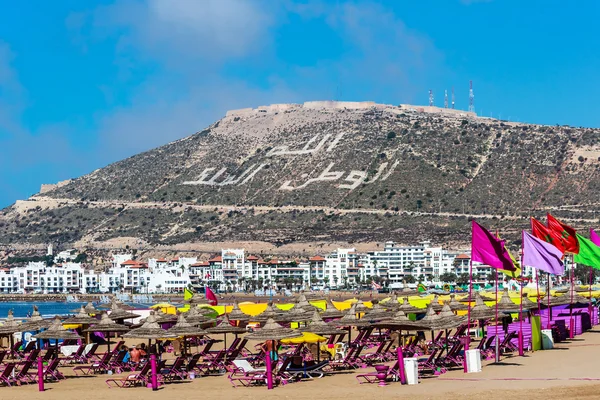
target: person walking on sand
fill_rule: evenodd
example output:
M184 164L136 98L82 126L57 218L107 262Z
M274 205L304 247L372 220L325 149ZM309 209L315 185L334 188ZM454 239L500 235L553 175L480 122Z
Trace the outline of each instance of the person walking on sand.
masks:
M277 352L279 344L277 340L268 340L263 343L263 344L262 348L264 352L269 354L271 361L278 361L278 354Z

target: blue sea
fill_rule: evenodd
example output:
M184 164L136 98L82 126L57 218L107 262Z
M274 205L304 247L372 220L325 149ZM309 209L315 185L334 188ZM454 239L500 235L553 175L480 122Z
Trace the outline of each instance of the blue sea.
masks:
M72 310L78 310L82 305L85 306L88 302L0 302L0 320L4 319L8 316L8 311L12 309L15 317L26 317L33 312L33 306L36 305L41 315L47 317L58 315L76 314L77 312ZM129 303L127 303L137 308L147 308L148 305ZM102 304L98 303L93 304L97 307ZM106 310L106 308L100 308Z

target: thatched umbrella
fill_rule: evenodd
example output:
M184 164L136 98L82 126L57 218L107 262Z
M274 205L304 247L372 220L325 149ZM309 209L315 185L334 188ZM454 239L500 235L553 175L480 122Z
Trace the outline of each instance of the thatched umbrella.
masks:
M408 297L404 297L404 299L403 304L400 305L399 310L401 310L406 314L423 314L427 312L427 310L423 308L419 308L414 306L410 304Z
M48 328L52 324L52 320L43 319L40 314L37 307L34 304L33 308L34 310L31 317L22 324L21 325L22 332L29 331L36 331L42 329Z
M87 325L99 322L96 318L90 317L86 311L85 310L83 306L82 305L77 315L74 316L69 318L62 323L67 324L74 324Z
M451 294L450 297L450 301L449 305L452 311L467 310L470 308L465 304L463 304L459 302L456 300L456 296L453 294Z
M110 333L120 333L129 331L130 329L124 325L116 323L111 320L106 312L103 312L100 321L96 321L96 323L83 331L88 333L92 332L96 332L107 333L107 347L110 353Z
M385 308L392 311L398 311L398 310L400 306L396 293L394 292L390 298L385 301L380 302L381 305Z
M176 338L177 336L162 329L156 321L156 317L152 311L146 320L146 321L141 327L134 329L123 335L123 337L128 338L133 338L148 339L148 346L150 350L151 339L161 339Z
M441 311L442 307L442 306L439 302L439 297L436 293L434 296L434 297L430 303L433 310L437 312Z
M363 302L360 298L355 304L355 312L358 313L365 313L370 310L369 309Z
M233 333L237 337L238 334L245 333L247 329L236 326L233 326L230 321L227 314L224 314L221 322L217 326L205 329L208 334L224 334L224 349L227 349L227 338L226 333Z
M470 303L477 300L478 297L482 299L482 301L495 301L495 298L490 297L481 295L479 292L475 292L475 297L469 297L468 295L463 298L462 298L458 301L463 302Z
M365 313L362 319L372 321L379 321L392 316L393 312L387 310L383 307L375 300L373 306L369 311Z
M14 344L14 338L13 333L21 331L21 322L14 319L13 311L9 309L8 313L7 318L3 325L0 326L0 336L8 336L9 338L10 351L12 355Z
M248 315L241 311L237 299L234 302L232 310L228 313L228 316L229 320L236 321L249 321L249 315Z
M312 316L310 321L308 325L299 330L305 332L310 332L314 333L318 335L333 335L345 333L345 331L337 328L323 321L322 317L316 310Z
M475 298L475 305L471 307L470 316L471 320L483 320L493 318L495 318L495 310L485 304L482 296L476 291Z
M290 310L284 313L281 317L277 319L277 321L284 322L301 322L310 320L312 315L310 312L305 311L305 309L301 308L296 305Z
M523 309L532 310L532 309L536 309L538 308L538 304L534 302L529 299L526 293L525 292L522 296L521 300Z
M109 304L104 304L99 306L99 308L107 308L111 309L117 307L115 308L119 308L123 310L132 310L136 308L134 307L126 304L121 301L118 300L113 298L112 302Z
M284 316L284 312L280 309L275 307L272 303L268 303L267 308L263 312L252 318L253 321L264 322L270 319L281 320Z
M509 295L508 288L505 288L501 297L497 304L498 310L504 312L518 312L520 311L520 307L511 300Z
M165 313L161 310L158 310L155 312L156 322L160 325L168 323L173 323L177 321L178 319L177 315L173 314L169 314Z
M81 339L82 337L76 333L66 330L63 326L60 318L57 315L53 320L49 328L48 329L34 335L34 338L39 339L47 339L66 340Z
M202 327L214 324L216 321L215 319L204 316L197 307L191 307L187 313L185 313L185 317L187 322L193 325L202 326Z
M324 301L326 301L326 307L321 316L324 319L330 319L341 318L344 314L342 311L337 309L329 298L328 298Z
M130 319L140 317L140 316L141 315L132 313L123 309L118 305L114 302L109 315L109 318L115 321L123 321L126 319Z
M286 328L276 323L273 319L269 319L263 327L247 335L246 338L260 341L273 340L277 340L294 338L302 336L301 332L297 330Z
M305 311L312 313L317 308L308 301L305 294L304 293L300 293L297 300L295 307L299 307Z
M96 314L100 312L94 307L94 306L92 302L88 302L85 306L82 306L83 309L86 314ZM71 312L81 313L81 309L82 308L78 309L71 310Z
M206 331L187 322L183 314L179 314L176 324L167 330L169 333L174 334L178 336L183 337L183 347L182 354L185 355L186 351L186 337L196 337L206 335L207 333Z

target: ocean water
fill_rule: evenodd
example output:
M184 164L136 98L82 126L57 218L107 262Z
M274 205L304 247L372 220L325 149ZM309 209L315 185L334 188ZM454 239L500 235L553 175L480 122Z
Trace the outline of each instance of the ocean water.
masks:
M41 315L45 317L50 317L56 315L76 314L77 312L71 310L78 310L82 305L85 306L87 302L4 302L0 302L0 320L6 319L8 311L12 309L15 317L26 317L33 312L33 306L36 305ZM138 308L146 308L149 306L147 305L131 303L126 303ZM93 304L97 307L102 304L98 303ZM106 310L106 308L98 308L101 310Z

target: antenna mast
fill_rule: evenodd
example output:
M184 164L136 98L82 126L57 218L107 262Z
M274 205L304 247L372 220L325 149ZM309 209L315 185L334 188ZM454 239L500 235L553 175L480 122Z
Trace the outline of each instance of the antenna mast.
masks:
M474 103L474 96L472 80L470 81L469 100L469 112L475 112Z
M429 93L429 106L432 107L433 107L434 101L433 91L430 88Z
M455 100L454 87L452 87L452 91L451 108L454 109L455 107Z
M448 109L448 95L447 90L445 90L444 95L444 108Z

